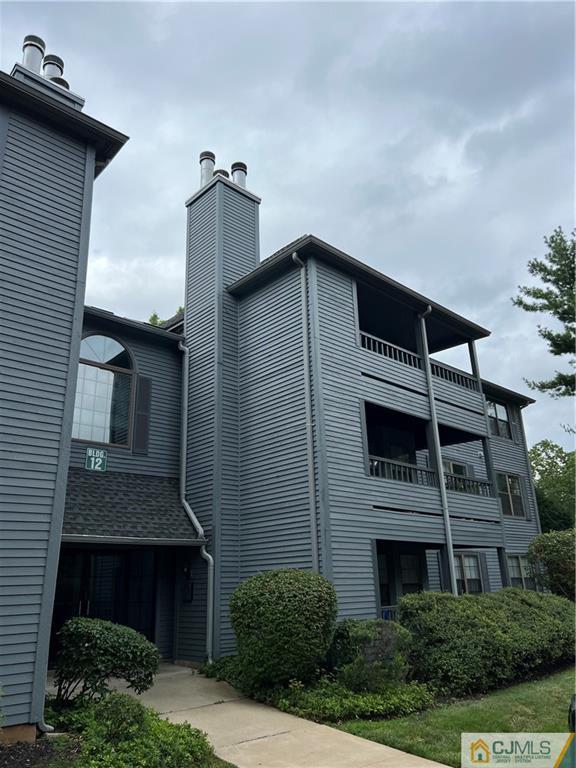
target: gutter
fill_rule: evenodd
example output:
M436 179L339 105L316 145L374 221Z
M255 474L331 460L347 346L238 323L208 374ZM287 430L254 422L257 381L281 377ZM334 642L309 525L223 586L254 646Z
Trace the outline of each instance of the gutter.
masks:
M302 317L301 321L303 346L305 397L308 479L308 487L310 518L312 562L312 568L314 572L319 572L318 533L314 463L314 442L312 409L310 359L310 349L308 311L308 281L306 264L295 250L292 254L292 261L300 268L301 284L301 297Z
M179 491L181 504L197 533L199 538L205 540L204 530L186 498L186 490L188 426L189 358L189 349L181 340L177 346L183 354L182 361L182 372L181 425ZM208 573L207 596L206 656L209 664L213 661L214 602L214 559L203 544L200 551L200 555L207 563Z
M436 462L436 472L438 477L445 531L446 545L448 557L448 564L451 590L454 595L458 596L450 518L448 502L442 460L441 446L436 411L433 380L429 354L426 327L426 317L432 313L432 308L429 304L427 308L419 317L422 354L429 395L429 401L434 451Z

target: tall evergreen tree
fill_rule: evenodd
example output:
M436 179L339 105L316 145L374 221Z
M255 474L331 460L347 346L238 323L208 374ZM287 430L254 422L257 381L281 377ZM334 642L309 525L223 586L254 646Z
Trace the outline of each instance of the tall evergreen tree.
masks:
M530 387L558 398L575 394L574 359L576 335L576 298L575 275L576 229L567 238L560 226L550 236L544 239L548 250L542 259L533 259L528 262L528 270L529 274L540 279L544 285L536 286L519 286L519 295L512 299L514 304L529 312L547 312L561 324L561 329L555 330L538 325L538 333L548 344L549 350L553 355L561 357L571 355L566 364L573 370L555 371L554 376L546 380L527 382Z

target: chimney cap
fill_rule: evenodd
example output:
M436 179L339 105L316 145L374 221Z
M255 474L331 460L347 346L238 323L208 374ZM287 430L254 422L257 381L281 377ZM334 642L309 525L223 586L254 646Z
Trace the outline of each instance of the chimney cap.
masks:
M232 163L231 168L232 172L236 171L237 170L242 171L247 174L247 164L243 162L239 161Z
M200 154L199 158L200 162L205 159L209 159L215 161L216 157L214 153L210 151L202 151Z
M63 70L64 68L64 62L59 56L52 54L46 54L43 59L43 65L50 63L54 64L58 66Z
M46 45L42 38L35 35L26 35L23 42L23 47L30 45L34 45L39 48L42 52L44 54L46 47Z
M213 175L214 176L220 175L226 177L224 178L229 178L229 173L227 170L223 169L218 169L214 170Z

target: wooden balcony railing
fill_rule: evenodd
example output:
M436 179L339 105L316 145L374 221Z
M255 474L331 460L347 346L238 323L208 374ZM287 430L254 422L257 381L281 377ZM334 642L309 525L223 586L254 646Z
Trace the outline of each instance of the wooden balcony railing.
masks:
M433 470L402 462L393 461L379 457L371 456L369 460L370 468L370 474L375 477L402 482L434 487L437 486L437 480L435 472Z
M472 391L478 392L479 390L477 379L466 373L439 362L431 360L431 366L432 374L437 377Z
M378 478L432 487L438 486L436 473L432 470L407 463L394 461L370 455L369 462L371 475ZM445 481L447 490L485 497L490 497L494 495L492 486L490 482L444 472Z
M420 356L377 337L361 331L360 335L362 347L367 350L422 371L423 367ZM471 375L440 362L431 360L432 375L472 391L479 392L478 381Z
M489 482L453 474L449 473L445 473L446 490L459 492L486 497L493 497L493 493L492 484Z
M419 356L411 352L379 338L361 331L361 344L363 348L396 361L417 369L422 370L422 361Z

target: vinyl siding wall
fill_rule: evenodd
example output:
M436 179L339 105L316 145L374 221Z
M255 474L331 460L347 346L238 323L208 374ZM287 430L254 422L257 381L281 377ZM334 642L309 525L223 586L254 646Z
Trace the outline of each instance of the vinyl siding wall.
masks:
M271 284L242 300L239 310L240 434L241 456L240 472L241 548L241 579L246 578L260 571L281 567L310 568L312 563L310 506L308 492L307 441L300 271L296 268Z
M318 343L321 361L320 372L325 434L325 461L328 478L329 516L332 570L342 616L374 616L376 601L372 560L373 539L442 544L445 538L439 490L432 488L374 478L369 475L363 403L368 401L425 419L430 417L426 383L422 372L362 349L358 338L353 280L322 262L314 262L311 266L317 277ZM485 552L492 590L501 586L496 548L503 546L503 529L498 501L461 493L449 492L454 546L480 548ZM483 435L486 429L479 394L434 377L439 422ZM444 455L473 463L475 476L481 480L487 473L477 455L482 443L479 439L464 445L446 447ZM519 466L523 455L521 447L506 445L499 451L495 445L496 468ZM512 545L509 532L516 520L506 524L508 548L518 546L518 535ZM532 535L536 525L521 521L517 525ZM439 574L430 574L430 588L438 588ZM433 553L427 558L431 565L437 556ZM528 485L525 462L522 471Z
M71 423L69 380L75 381L80 327L78 306L82 304L93 165L93 153L85 145L19 114L9 114L0 108L0 157L4 151L0 180L0 371L0 574L0 685L2 689L2 708L6 725L34 722L41 716L43 677L48 638L42 635L51 612L54 569L63 511L65 478ZM38 690L33 697L35 668ZM54 544L48 545L52 528Z

